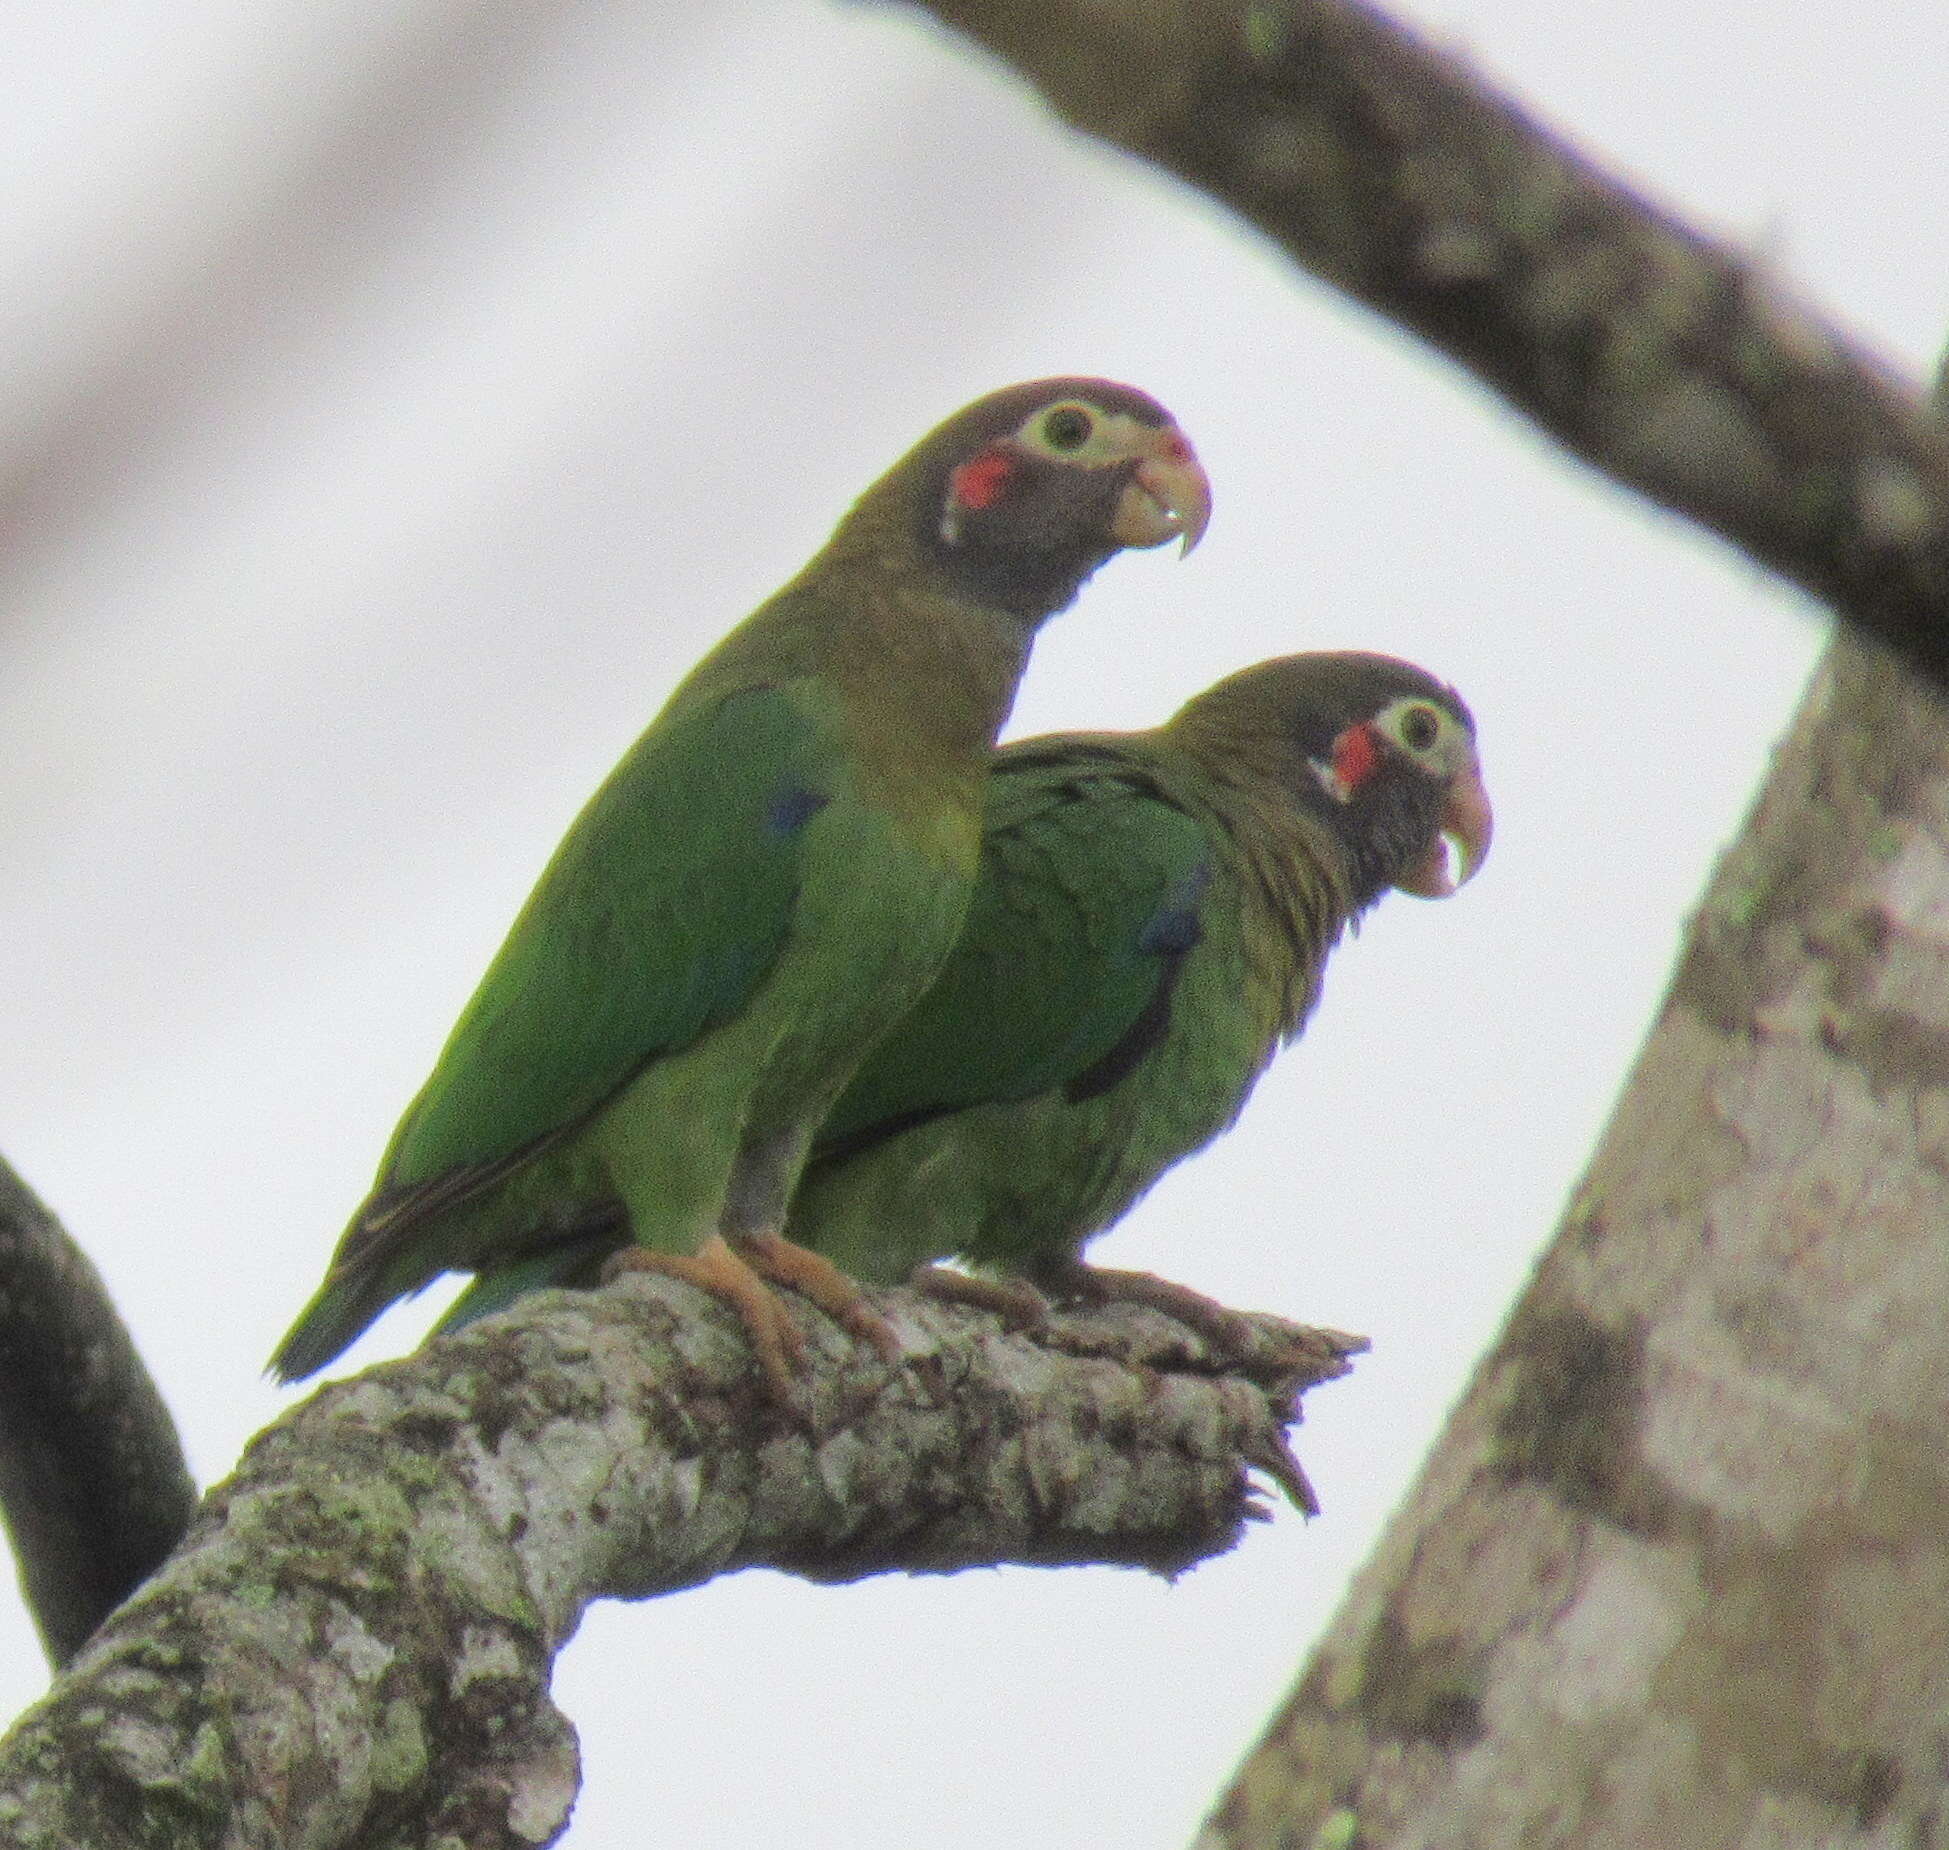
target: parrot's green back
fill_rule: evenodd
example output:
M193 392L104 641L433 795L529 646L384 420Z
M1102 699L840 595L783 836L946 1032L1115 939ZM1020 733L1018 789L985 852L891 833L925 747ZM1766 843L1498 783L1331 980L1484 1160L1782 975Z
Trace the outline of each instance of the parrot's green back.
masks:
M748 625L695 672L574 822L388 1146L376 1188L343 1240L332 1274L279 1352L276 1365L293 1377L322 1363L380 1308L442 1274L549 1247L594 1223L627 1229L649 1248L685 1251L722 1212L728 1176L746 1152L790 1134L809 1097L826 1103L855 1058L919 995L953 942L976 862L981 757L939 748L943 736L980 727L951 708L943 725L890 751L888 733L862 726L841 674L809 672L797 646L796 586L769 616L783 648L755 650Z
M777 958L801 873L805 819L792 814L792 792L824 787L837 759L837 729L799 686L755 688L674 714L629 752L568 835L457 1024L431 1080L399 1125L382 1165L386 1189L404 1201L432 1182L462 1197L494 1171L585 1120L654 1055L686 1045L739 1010ZM502 1042L519 1043L518 1063L495 1057ZM655 788L654 803L636 800L642 786ZM531 1019L549 1023L547 1033L530 1032Z
M1005 751L989 786L982 870L955 955L898 1033L860 1073L820 1132L819 1147L829 1152L863 1147L893 1134L893 1128L986 1100L1021 1098L1072 1081L1114 1058L1161 994L1170 946L1209 875L1209 849L1198 823L1166 802L1150 800L1144 783L1115 761L1046 763L1031 772Z

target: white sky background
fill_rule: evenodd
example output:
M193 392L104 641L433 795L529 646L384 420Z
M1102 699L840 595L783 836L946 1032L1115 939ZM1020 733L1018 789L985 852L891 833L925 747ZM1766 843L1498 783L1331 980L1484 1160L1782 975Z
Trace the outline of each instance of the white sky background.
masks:
M1334 965L1322 1014L1226 1143L1171 1176L1097 1255L1375 1339L1356 1375L1313 1396L1299 1447L1327 1508L1310 1527L1289 1512L1174 1587L1110 1570L987 1573L823 1591L755 1573L662 1603L598 1608L562 1660L557 1693L582 1733L587 1783L570 1844L1179 1847L1288 1682L1527 1272L1650 1017L1686 909L1740 812L1822 635L1803 599L1565 462L1453 369L1317 287L1181 189L1067 137L1012 85L900 12L781 1L713 6L316 0L302 9L126 0L0 14L0 536L0 1146L100 1263L210 1482L282 1405L259 1370L319 1272L395 1121L564 824L694 657L809 555L853 495L937 419L994 385L1062 370L1124 377L1174 409L1213 474L1217 516L1197 556L1120 559L1042 636L1011 730L1149 723L1234 666L1299 647L1368 646L1409 655L1453 680L1475 707L1500 827L1485 874L1451 903L1391 899ZM1784 273L1917 374L1948 327L1949 15L1936 0L1576 8L1527 0L1423 0L1419 18L1691 217L1760 243ZM0 1613L0 1708L44 1686L25 1615ZM423 1307L389 1317L357 1357L402 1351L427 1321Z

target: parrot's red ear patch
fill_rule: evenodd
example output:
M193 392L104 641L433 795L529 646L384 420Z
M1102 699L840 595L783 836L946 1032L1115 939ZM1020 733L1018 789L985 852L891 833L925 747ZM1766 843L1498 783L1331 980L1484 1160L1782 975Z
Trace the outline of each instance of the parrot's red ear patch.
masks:
M1358 790L1375 769L1379 753L1372 725L1364 722L1344 729L1335 740L1332 749L1332 769L1341 789L1349 794Z
M950 493L954 502L962 507L979 510L989 507L1000 497L1016 468L1015 459L1004 449L998 446L988 448L954 470L950 477Z

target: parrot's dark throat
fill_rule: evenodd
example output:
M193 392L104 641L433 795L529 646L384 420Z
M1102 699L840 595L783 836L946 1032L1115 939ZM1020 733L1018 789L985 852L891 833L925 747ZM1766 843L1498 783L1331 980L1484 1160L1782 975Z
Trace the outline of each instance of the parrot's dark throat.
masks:
M1117 550L1114 546L1096 548L1085 555L1043 559L1001 551L987 553L973 544L948 557L947 570L957 589L987 607L1014 618L1031 628L1073 604L1086 580Z
M1087 579L1121 548L1109 534L1118 504L1135 465L1082 468L1017 456L1003 478L980 477L978 499L964 498L962 476L977 463L947 471L940 483L939 517L929 521L922 542L958 593L1033 626L1071 605Z
M1377 777L1353 805L1338 816L1338 829L1348 853L1352 875L1352 896L1356 910L1365 910L1423 857L1440 831L1446 788L1432 778L1406 771Z

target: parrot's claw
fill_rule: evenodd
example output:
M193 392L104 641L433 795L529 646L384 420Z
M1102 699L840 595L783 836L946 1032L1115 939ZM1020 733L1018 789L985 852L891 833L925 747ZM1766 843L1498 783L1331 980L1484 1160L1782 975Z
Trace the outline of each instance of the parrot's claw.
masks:
M735 1247L752 1272L770 1283L785 1286L811 1301L856 1337L868 1342L887 1364L897 1364L904 1354L899 1338L888 1320L870 1305L860 1285L826 1258L771 1231L737 1236Z
M1025 1280L983 1278L938 1265L923 1265L915 1268L908 1281L913 1289L940 1302L961 1304L995 1314L1012 1330L1035 1330L1046 1324L1050 1307L1045 1296Z
M672 1254L633 1245L613 1255L603 1269L604 1283L625 1271L649 1271L674 1277L705 1291L728 1305L740 1320L773 1396L784 1406L796 1405L796 1376L805 1356L805 1338L758 1272L715 1233L693 1254Z

